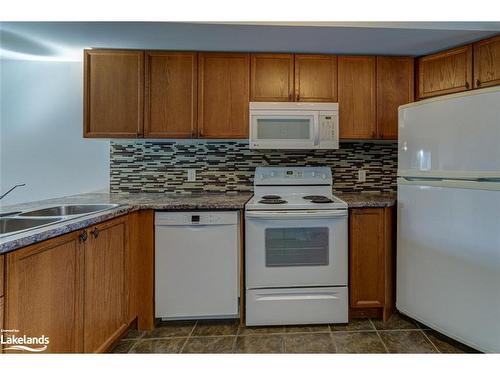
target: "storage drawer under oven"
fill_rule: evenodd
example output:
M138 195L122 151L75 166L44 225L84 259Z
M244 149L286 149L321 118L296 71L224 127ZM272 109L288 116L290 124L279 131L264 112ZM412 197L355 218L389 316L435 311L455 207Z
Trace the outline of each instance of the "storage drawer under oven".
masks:
M246 293L246 325L251 326L272 325L305 324L348 323L348 287L325 287L323 288L290 288L256 289L248 289Z

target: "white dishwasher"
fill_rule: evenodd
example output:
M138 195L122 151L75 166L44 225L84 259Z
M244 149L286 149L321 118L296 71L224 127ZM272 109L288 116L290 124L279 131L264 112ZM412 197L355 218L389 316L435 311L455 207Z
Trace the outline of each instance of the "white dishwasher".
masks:
M200 318L238 317L239 277L239 255L240 249L239 226L239 214L235 211L216 211L212 212L156 212L155 217L155 317L167 320Z

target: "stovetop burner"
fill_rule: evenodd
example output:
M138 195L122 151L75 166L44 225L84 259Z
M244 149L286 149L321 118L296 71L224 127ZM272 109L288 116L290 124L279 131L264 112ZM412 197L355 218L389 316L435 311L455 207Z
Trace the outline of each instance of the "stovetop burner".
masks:
M280 200L281 198L280 196L276 195L266 195L262 196L262 199L267 200Z
M282 199L263 199L259 201L259 203L266 204L283 204L287 203L287 201Z
M317 200L330 199L326 197L321 195L307 195L309 196L304 196L303 199L310 200Z
M312 199L311 202L314 203L331 203L334 201L328 198L324 197L325 198L316 199Z

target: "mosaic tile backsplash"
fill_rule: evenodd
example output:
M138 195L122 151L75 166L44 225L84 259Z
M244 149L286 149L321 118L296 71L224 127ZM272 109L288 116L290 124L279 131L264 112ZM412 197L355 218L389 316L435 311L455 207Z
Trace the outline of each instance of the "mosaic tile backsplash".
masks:
M265 151L250 150L247 142L228 141L220 142L193 141L160 142L150 141L111 141L110 150L110 192L158 192L179 193L252 191L254 171L256 166L331 166L333 174L335 191L352 192L396 192L397 157L397 143L341 143L339 150ZM196 182L187 182L187 168L197 169ZM357 183L358 168L366 169L366 182Z

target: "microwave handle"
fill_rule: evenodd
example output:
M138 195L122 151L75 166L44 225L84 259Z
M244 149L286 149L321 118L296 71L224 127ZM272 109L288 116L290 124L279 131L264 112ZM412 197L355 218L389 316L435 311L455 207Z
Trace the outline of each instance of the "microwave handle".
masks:
M321 127L320 124L320 116L316 114L314 117L315 124L313 125L315 135L314 138L314 146L319 146L320 142Z

